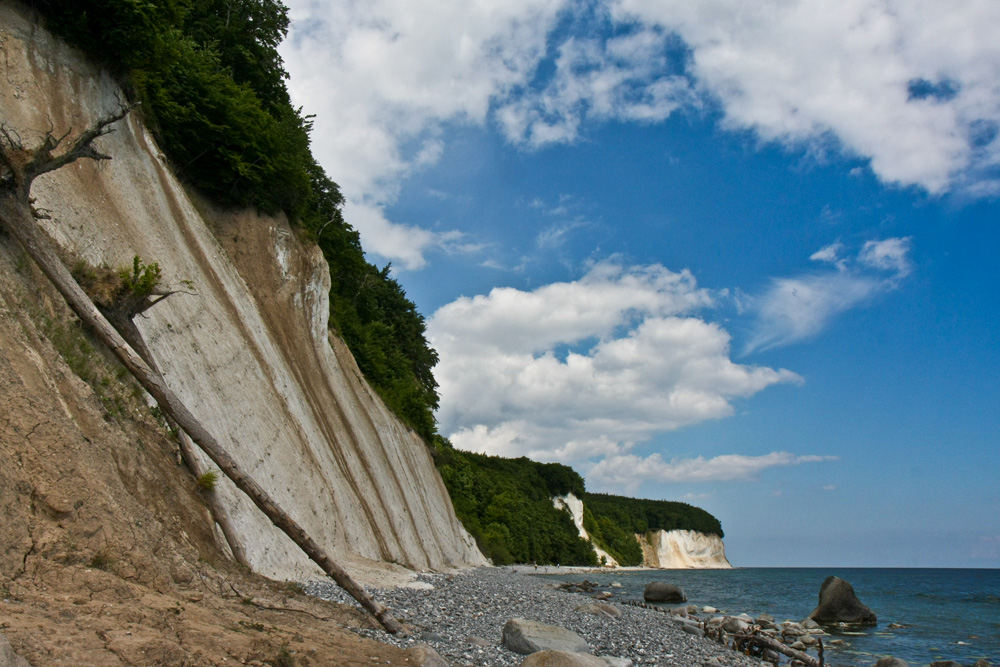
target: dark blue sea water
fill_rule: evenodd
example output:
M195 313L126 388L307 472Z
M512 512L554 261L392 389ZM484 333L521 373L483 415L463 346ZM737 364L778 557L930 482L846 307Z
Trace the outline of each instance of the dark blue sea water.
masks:
M744 612L752 616L767 612L778 620L803 620L817 605L820 586L827 576L834 575L851 582L860 600L877 614L878 626L857 632L838 635L846 643L826 653L827 664L863 667L873 665L879 657L891 655L901 658L914 667L941 660L954 660L968 666L980 658L1000 666L1000 569L740 568L731 570L684 570L642 571L552 575L544 578L568 581L620 582L623 586L619 598L641 600L645 584L653 580L669 581L683 587L690 605L711 606L734 614ZM907 626L896 629L887 628L892 623Z

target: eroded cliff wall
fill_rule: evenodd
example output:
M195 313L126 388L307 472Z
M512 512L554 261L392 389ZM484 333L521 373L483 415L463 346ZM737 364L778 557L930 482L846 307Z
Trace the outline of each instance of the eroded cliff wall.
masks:
M727 569L732 567L726 558L723 540L717 536L686 530L674 530L668 531L660 530L644 535L636 535L643 550L643 566L668 569Z
M485 562L474 543L456 519L446 491L423 442L390 413L363 380L343 342L327 331L329 274L318 250L302 244L283 219L219 211L192 199L178 183L137 114L132 114L110 135L99 140L99 147L115 159L106 163L78 162L37 180L32 193L52 217L42 225L59 244L94 265L129 266L135 254L160 265L166 282L190 292L174 295L136 321L169 385L223 445L323 546L348 566L368 560L393 562L417 569L439 569ZM78 130L119 106L121 95L116 82L34 24L16 5L0 2L0 47L5 60L0 99L0 118L30 145L47 129L58 135L70 129ZM227 481L217 489L232 514L253 569L276 578L301 578L319 571ZM31 446L31 434L22 434L24 447Z
M570 493L562 496L557 496L552 498L555 507L569 512L578 531L580 537L590 542L599 562L608 567L618 567L619 564L616 559L607 552L592 542L590 537L583 524L583 515L584 505L583 500L579 498L574 494Z

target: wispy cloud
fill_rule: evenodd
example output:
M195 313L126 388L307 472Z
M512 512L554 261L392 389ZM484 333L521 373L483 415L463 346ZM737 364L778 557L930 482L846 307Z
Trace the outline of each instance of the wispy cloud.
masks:
M632 454L608 457L598 463L588 471L587 480L595 485L608 488L623 488L633 493L643 481L653 481L662 483L719 482L744 481L756 479L759 473L769 468L790 466L836 460L836 457L811 455L801 456L785 452L773 452L763 456L723 455L707 459L703 457L665 460L658 452L643 458Z
M755 312L756 320L754 331L744 351L748 353L788 345L816 336L828 326L835 317L897 287L900 281L914 270L910 259L911 237L867 241L855 256L843 256L844 246L839 242L826 246L812 255L811 260L831 265L829 270L805 274L790 278L773 279L768 289L761 296L749 299L749 308Z
M620 454L659 433L733 414L732 399L750 396L773 384L801 380L791 371L733 363L729 356L730 335L720 327L694 315L714 302L711 292L698 287L690 272L672 272L659 265L627 267L610 261L593 265L585 276L574 282L550 284L531 291L497 287L487 295L460 299L439 309L428 322L429 338L442 357L436 373L440 386L441 406L438 415L442 431L460 448L497 454L573 462Z

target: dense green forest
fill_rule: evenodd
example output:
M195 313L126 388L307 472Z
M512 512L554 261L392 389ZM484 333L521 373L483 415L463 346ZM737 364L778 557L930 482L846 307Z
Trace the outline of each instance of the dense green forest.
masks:
M433 414L439 400L432 370L438 358L425 339L425 322L387 267L379 268L366 260L357 232L342 218L343 195L313 157L310 148L311 119L291 104L286 86L287 75L277 48L289 29L288 9L278 0L29 0L29 5L39 11L49 29L80 48L119 77L129 96L182 180L221 206L252 207L269 214L285 213L294 226L322 248L331 269L331 324L344 338L365 375L387 404L429 442L436 430Z
M551 497L569 493L582 494L584 487L583 479L567 465L537 463L525 458L511 459L489 456L456 450L444 439L438 438L435 443L434 456L459 518L476 540L484 554L498 565L514 563L597 565L596 557L590 545L580 537L569 513L554 507Z
M634 535L656 530L687 529L724 536L719 521L706 511L681 502L636 499L611 495L586 493L582 477L571 468L562 464L534 462L527 458L507 459L456 450L440 436L435 442L434 455L453 502L457 515L479 544L482 551L497 564L526 563L577 565L596 565L596 556L588 543L580 538L568 512L553 506L552 497L571 493L584 500L584 526L593 541L623 565L642 564L642 550Z
M222 206L252 207L269 214L285 213L296 228L322 249L331 269L331 324L346 341L365 376L392 409L426 439L452 498L458 516L495 564L521 563L597 565L591 545L580 538L568 512L554 507L551 497L571 493L585 499L584 524L594 541L625 565L641 564L642 554L634 535L648 530L684 528L722 535L720 523L708 513L685 504L585 493L583 479L568 466L486 456L456 450L436 432L437 385L432 374L438 356L425 339L425 321L386 266L379 268L366 260L357 232L341 217L343 199L337 186L316 162L310 150L311 119L291 104L285 83L287 76L276 48L289 29L287 9L279 0L29 0L51 30L77 46L117 75L181 179Z

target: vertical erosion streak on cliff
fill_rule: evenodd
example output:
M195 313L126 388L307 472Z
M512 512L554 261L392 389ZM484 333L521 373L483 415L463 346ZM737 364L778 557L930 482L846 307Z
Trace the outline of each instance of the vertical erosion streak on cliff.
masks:
M282 413L295 414L297 419L285 419L276 437L282 445L280 455L269 449L250 468L265 485L270 478L273 488L295 517L309 524L309 517L303 507L303 497L325 497L327 507L342 521L346 516L363 526L371 539L361 539L362 532L355 530L346 532L347 545L336 544L334 548L351 550L376 560L409 560L394 539L390 517L371 467L335 397L327 391L322 362L313 355L299 324L306 314L294 311L291 303L278 303L271 290L264 288L249 313L246 302L248 285L243 276L262 280L273 272L273 258L266 248L252 257L242 276L224 259L223 249L212 237L204 235L204 223L183 210L179 198L184 196L155 159L146 142L142 141L170 207L172 220L180 234L179 245L194 258L205 280L198 283L200 298L213 298L227 320L222 326L234 328L260 378L259 389L267 402L275 401ZM250 216L244 237L270 229L273 222ZM324 451L334 459L323 463L317 458L317 438L330 444ZM293 479L296 468L312 478L307 486ZM246 448L242 442L235 441L237 455ZM233 282L239 282L240 292L234 292ZM336 487L340 494L329 494ZM425 557L418 564L427 566Z
M324 261L317 249L305 250L286 227L230 216L224 224L215 216L216 224L228 230L219 235L246 282L268 324L278 340L287 362L304 388L313 415L324 437L314 448L313 456L320 457L331 454L342 461L346 450L361 468L354 473L362 482L356 493L368 498L376 515L371 520L383 527L376 531L383 558L422 568L456 558L441 547L462 531L453 518L443 485L433 483L439 481L424 443L410 430L402 426L373 393L357 379L360 372L338 338L327 333L329 280ZM301 342L309 338L313 344L305 350ZM428 497L442 508L436 511ZM268 259L266 267L259 262L260 258ZM317 373L317 369L327 369L328 373Z
M313 269L302 248L282 247L284 261L292 265L287 267L276 266L279 237L284 237L287 245L293 243L289 229L273 226L277 221L248 220L236 215L226 227L234 226L234 237L240 240L224 244L246 283L285 363L302 392L304 404L322 437L321 442L307 443L304 453L316 470L324 471L323 461L331 456L339 470L345 473L347 481L373 531L379 552L378 557L383 560L408 560L397 539L391 508L391 488L383 495L378 473L386 469L372 464L355 426L351 421L323 371L328 362L317 352L315 345L303 345L310 337L309 319L316 316L307 309L305 296ZM424 557L418 565L427 564Z

